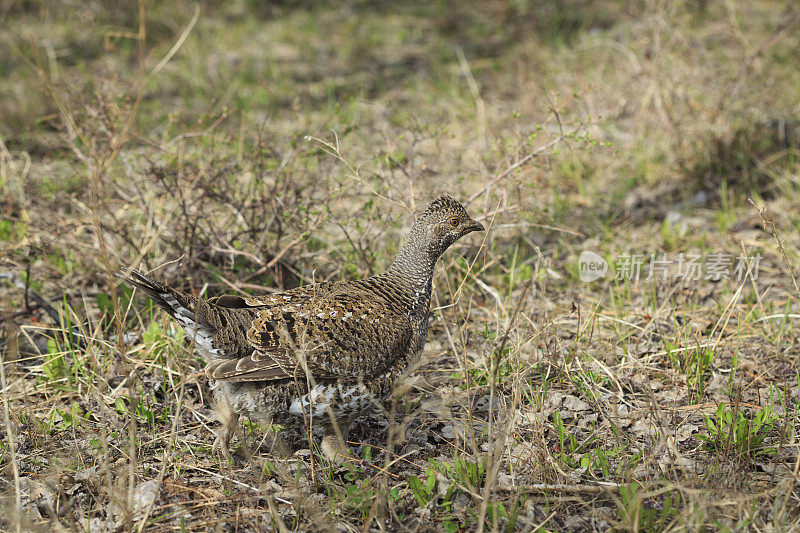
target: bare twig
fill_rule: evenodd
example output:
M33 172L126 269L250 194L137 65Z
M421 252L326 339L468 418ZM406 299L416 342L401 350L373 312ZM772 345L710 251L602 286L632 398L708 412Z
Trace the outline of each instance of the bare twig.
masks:
M469 205L499 182L506 178L513 172L523 167L554 146L562 142L567 138L575 134L583 129L586 125L581 125L564 134L560 135L556 138L551 140L519 159L509 166L503 171L490 178L489 182L485 184L483 188L469 197L464 203L464 205Z
M20 513L22 509L21 504L21 494L19 469L16 452L16 445L10 419L10 410L7 397L8 391L6 382L4 350L0 350L0 389L2 393L3 412L6 437L7 448L10 454L11 463L14 481L15 501L14 509L13 513L14 517L14 527L18 533L22 530Z
M724 108L725 104L740 92L746 81L748 72L757 58L761 56L764 52L778 43L793 32L800 24L800 11L796 11L792 16L785 18L783 22L775 29L773 33L762 42L742 63L738 73L734 78L730 80L724 89L720 92L720 96L714 110L711 115L711 122L715 122Z
M777 244L780 255L790 274L796 292L800 297L800 288L794 273L794 269L787 256L781 239L778 234L777 228L773 220L766 215L766 206L759 207L755 205L752 199L748 198L749 203L756 208L766 228L768 228Z

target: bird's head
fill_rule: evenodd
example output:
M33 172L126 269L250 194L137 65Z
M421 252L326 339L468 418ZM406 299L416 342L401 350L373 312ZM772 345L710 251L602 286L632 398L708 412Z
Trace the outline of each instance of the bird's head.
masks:
M484 226L469 216L465 209L459 202L447 195L442 195L432 202L418 218L411 233L417 238L427 239L428 249L439 255L460 238L474 231L484 231Z

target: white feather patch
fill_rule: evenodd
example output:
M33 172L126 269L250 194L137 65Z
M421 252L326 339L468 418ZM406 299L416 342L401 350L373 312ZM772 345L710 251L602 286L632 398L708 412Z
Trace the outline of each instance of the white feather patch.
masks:
M189 340L194 340L197 352L205 359L209 360L218 356L223 355L223 351L213 347L213 338L210 332L201 327L199 329L195 321L183 316L177 316L176 318L184 329Z
M304 412L308 413L312 404L314 408L313 416L322 416L325 412L336 390L335 386L330 386L319 384L314 387L306 394L299 398L294 399L289 409L290 413L296 416L303 416Z
M311 412L313 417L321 417L325 416L335 394L338 393L339 398L333 416L338 416L337 410L353 410L363 408L371 402L371 397L365 385L350 386L318 384L302 397L294 399L289 409L289 413L296 416L301 416L305 413Z

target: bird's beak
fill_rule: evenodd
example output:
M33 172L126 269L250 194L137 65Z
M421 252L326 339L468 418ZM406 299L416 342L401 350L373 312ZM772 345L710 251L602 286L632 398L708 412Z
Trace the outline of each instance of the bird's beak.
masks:
M475 231L485 231L485 230L484 226L480 223L474 220L472 220L472 224L467 227L466 229L466 233L467 233Z

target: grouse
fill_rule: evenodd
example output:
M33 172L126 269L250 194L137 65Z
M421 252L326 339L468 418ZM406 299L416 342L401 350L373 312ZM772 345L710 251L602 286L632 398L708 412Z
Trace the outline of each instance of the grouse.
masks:
M128 285L142 290L181 324L199 355L207 362L205 371L214 389L215 408L224 427L215 444L227 455L232 432L241 416L270 423L309 427L322 436L322 452L331 459L341 454L352 422L369 407L392 394L394 381L413 363L427 340L434 263L451 244L472 231L484 231L484 226L468 215L461 203L444 194L431 203L416 220L408 238L385 272L359 280L310 284L279 293L250 297L227 295L205 300L176 290L132 270L121 276Z

